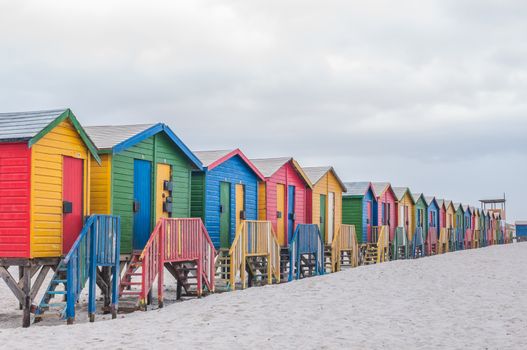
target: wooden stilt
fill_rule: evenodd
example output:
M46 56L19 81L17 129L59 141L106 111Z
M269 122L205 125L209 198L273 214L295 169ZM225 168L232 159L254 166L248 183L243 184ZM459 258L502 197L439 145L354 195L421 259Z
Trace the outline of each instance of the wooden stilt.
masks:
M31 274L30 267L23 267L24 271L23 270L22 285L22 290L24 294L23 315L23 319L22 326L25 328L29 328L31 321L30 316L32 301L30 294L31 288Z

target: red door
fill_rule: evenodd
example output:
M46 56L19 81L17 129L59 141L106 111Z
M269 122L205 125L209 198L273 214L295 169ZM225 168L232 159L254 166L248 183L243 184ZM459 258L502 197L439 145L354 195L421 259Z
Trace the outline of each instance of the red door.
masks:
M63 160L63 254L67 254L81 231L83 224L83 160L69 157L64 157Z

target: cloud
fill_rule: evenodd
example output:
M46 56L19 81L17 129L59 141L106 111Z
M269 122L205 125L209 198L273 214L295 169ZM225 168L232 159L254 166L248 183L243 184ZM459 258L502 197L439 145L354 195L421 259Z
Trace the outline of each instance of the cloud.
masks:
M451 1L316 1L312 0L270 1L93 1L81 4L67 1L0 1L0 101L4 111L69 106L85 124L166 121L194 149L240 147L252 156L292 155L309 164L336 164L343 179L387 179L431 194L438 193L472 203L481 195L501 195L506 189L511 195L510 211L515 218L523 215L522 198L526 196L519 173L525 174L527 118L527 44L525 40L527 4L523 1Z

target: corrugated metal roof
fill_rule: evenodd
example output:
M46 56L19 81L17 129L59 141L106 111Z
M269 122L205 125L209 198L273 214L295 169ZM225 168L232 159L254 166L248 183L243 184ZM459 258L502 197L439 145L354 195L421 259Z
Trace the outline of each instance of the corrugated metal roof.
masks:
M329 171L331 170L331 166L322 166L320 167L303 167L303 169L306 174L312 183L315 184Z
M411 195L410 191L408 187L392 187L392 189L395 194L398 201L402 200L406 193L409 192L411 197Z
M11 141L29 140L35 136L44 129L68 109L58 109L42 111L5 113L0 113L0 141L6 142Z
M364 196L367 192L370 186L370 182L348 182L344 184L347 190L348 191L344 194L347 196Z
M374 182L372 183L375 193L376 191L377 196L381 196L390 184L389 182Z
M235 150L212 150L210 151L193 151L193 152L203 164L206 167L229 154L230 153L234 151Z
M424 196L423 193L412 193L412 197L413 196L415 202L417 202L421 196L423 196L423 200L424 200Z
M253 159L249 159L260 171L266 178L270 177L277 171L286 163L293 159L290 157L280 157L276 158Z
M331 172L332 172L336 179L340 185L344 194L347 190L347 189L345 185L339 177L338 175L332 166L321 166L319 167L304 167L302 168L313 185L317 183L326 173Z
M117 125L95 126L88 126L84 128L91 139L99 149L111 149L115 146L148 129L157 124L136 124L134 125Z
M428 207L430 205L435 198L434 196L424 196L425 201Z

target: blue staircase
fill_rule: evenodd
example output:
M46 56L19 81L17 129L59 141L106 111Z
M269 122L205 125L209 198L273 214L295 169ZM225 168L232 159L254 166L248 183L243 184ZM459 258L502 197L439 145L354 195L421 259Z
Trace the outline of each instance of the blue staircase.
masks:
M465 242L464 236L464 232L463 228L459 227L457 228L456 229L457 248L456 250L464 250L465 248L464 242Z
M90 321L94 321L95 314L96 280L98 267L110 267L112 271L111 302L112 315L116 317L119 275L120 221L118 217L106 215L92 215L87 220L79 236L66 256L61 259L36 311L35 322L39 321L46 317L56 317L67 320L68 324L72 324L75 318L75 306L79 299L81 293L88 282L89 287L88 294L88 310Z
M415 231L415 233L412 239L412 256L415 260L415 258L424 257L425 255L424 239L423 232L423 228L421 227L417 227Z
M290 264L289 275L289 281L306 277L310 277L316 275L320 275L324 274L324 246L321 233L317 224L298 224L289 245L289 260Z

